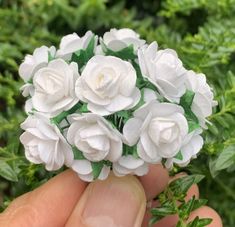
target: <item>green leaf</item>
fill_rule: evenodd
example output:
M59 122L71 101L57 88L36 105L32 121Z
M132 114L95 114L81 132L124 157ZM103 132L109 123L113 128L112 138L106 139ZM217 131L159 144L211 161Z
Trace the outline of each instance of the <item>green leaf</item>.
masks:
M1 176L6 179L12 181L17 182L18 180L17 174L14 171L9 164L5 162L2 160L0 160L0 176Z
M196 201L195 199L192 210L193 211L207 204L208 200L206 199L197 199Z
M196 184L200 182L204 177L203 175L195 174L196 175L191 175L179 178L171 182L169 186L172 191L173 192L175 196L179 196L186 193L190 187L194 184Z
M179 160L183 160L183 156L181 150L174 156L174 158Z
M74 159L77 160L82 160L86 159L81 151L76 148L78 147L73 146L72 149L74 155Z
M215 170L220 170L225 169L231 166L235 163L235 144L233 144L229 146L224 149L220 154L217 160L216 161L215 166Z
M102 161L98 162L91 162L93 174L93 179L96 180L99 176L101 172L104 165L104 162Z
M181 204L179 207L179 212L180 210L179 214L180 218L185 219L187 219L188 218L190 214L193 209L195 201L195 196L193 196L190 200L186 202Z
M102 42L101 44L102 46L103 52L104 50L105 55L112 56L114 56L122 59L123 60L134 60L138 57L137 56L134 52L134 48L133 45L131 45L122 49L123 50L115 51L114 51L110 49Z
M192 113L191 107L195 93L193 91L187 90L183 96L181 97L180 101L180 105L184 108L185 114L185 116L188 122L189 129L189 133L198 128L200 128L199 122L197 118L193 112Z
M86 49L81 49L72 54L71 62L76 62L78 65L80 70L81 69L85 66L85 65L90 59L91 58L94 56L94 50L96 39L95 34L91 39Z
M209 218L205 218L199 219L198 215L192 222L188 223L187 227L203 227L209 225L212 221L213 220Z
M162 206L157 208L153 208L151 209L151 213L153 216L157 216L166 217L164 216L175 214L177 212L175 208L173 203L169 202L165 202L167 203L162 204Z

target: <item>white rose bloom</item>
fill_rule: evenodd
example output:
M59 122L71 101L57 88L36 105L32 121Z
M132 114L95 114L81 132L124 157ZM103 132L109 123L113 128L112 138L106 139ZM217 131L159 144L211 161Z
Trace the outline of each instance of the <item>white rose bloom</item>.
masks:
M26 82L27 82L32 78L34 73L39 69L47 65L47 64L49 60L49 53L53 58L55 55L56 50L54 46L53 46L49 48L45 46L41 46L43 47L37 48L34 50L33 55L26 55L26 56L23 62L19 67L19 74L22 79Z
M78 98L76 97L74 89L75 85L75 82L78 77L78 69L76 63L71 63L69 66L63 59L57 59L49 62L48 66L41 69L37 71L34 77L33 82L35 90L32 99L33 107L38 111L42 112L46 114L50 114L51 117L55 116L61 112L69 109L78 102Z
M175 104L165 103L158 103L156 100L151 102L147 103L140 108L135 111L133 115L134 117L128 120L124 126L123 130L123 134L127 143L132 146L138 142L137 147L137 152L140 158L147 162L154 163L160 162L162 158L171 158L175 156L178 152L182 145L183 140L187 134L188 130L188 126L186 118L184 116L184 112L183 108Z
M172 168L173 164L174 163L175 163L182 167L187 166L192 158L196 158L197 153L200 151L203 145L203 139L199 134L203 131L199 130L195 130L187 135L184 140L183 143L182 147L180 149L182 156L182 161L181 159L173 158L167 159L165 165L168 169Z
M138 176L142 176L146 174L148 171L148 166L146 162L145 162L141 159L134 158L132 155L128 155L126 156L122 156L118 161L113 163L113 171L116 176L124 176L128 174L134 174Z
M93 172L91 162L87 160L74 160L70 167L76 172L81 179L85 181L90 182L94 180ZM97 179L101 180L105 180L108 176L110 171L110 167L104 165Z
M138 58L142 74L145 77L158 88L159 92L170 101L179 102L180 98L185 92L185 75L186 71L182 64L181 60L178 58L177 54L174 50L168 49L158 51L158 46L156 42L152 42L148 47L147 45L138 50Z
M205 75L201 73L197 74L191 70L187 72L186 76L186 80L185 84L187 89L193 91L195 94L192 104L191 109L193 112L197 117L201 126L201 127L206 128L206 119L204 119L212 114L212 107L218 104L217 103L217 102L213 100L214 98L212 90L208 84L207 84Z
M88 103L88 109L92 112L103 116L105 115L109 115L117 111L130 109L136 105L139 101L141 96L139 90L136 86L136 72L132 65L128 62L112 56L104 56L98 55L91 58L88 62L83 71L81 75L76 82L76 86L75 90L77 97L83 101Z
M102 117L98 115L89 113L82 115L73 115L72 119L73 119L71 124L68 130L67 135L68 142L72 145L76 146L83 154L88 160L96 162L103 160L108 160L112 162L117 161L121 157L122 153L122 145L121 134L117 130L113 129L111 125Z
M24 145L26 158L30 161L36 164L40 164L41 163L45 164L47 170L51 171L56 170L60 168L64 165L71 165L73 159L73 155L72 151L70 147L65 140L57 127L53 125L48 121L39 116L38 117L34 116L28 116L28 118L21 124L21 128L26 131L20 136L20 142Z
M110 49L114 51L118 51L122 49L131 45L135 46L134 47L135 52L137 49L145 44L145 40L138 38L140 37L139 34L138 34L131 29L127 28L122 28L124 29L112 29L104 34L103 39L104 44Z
M91 39L94 35L91 31L88 31L83 37L79 37L76 32L65 36L61 39L59 51L58 49L56 56L62 58L66 60L70 60L73 53L77 51L82 49L86 49Z

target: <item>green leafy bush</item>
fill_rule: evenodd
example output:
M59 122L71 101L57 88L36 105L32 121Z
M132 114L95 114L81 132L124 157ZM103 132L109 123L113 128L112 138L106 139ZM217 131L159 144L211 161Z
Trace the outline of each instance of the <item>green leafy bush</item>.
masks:
M20 94L19 89L22 84L17 74L18 66L26 53L31 53L34 48L43 45L57 45L61 36L73 32L83 35L89 29L100 35L112 27L129 27L137 31L149 42L157 40L160 47L176 49L186 68L191 68L196 71L205 73L210 84L213 88L219 105L214 109L214 114L208 119L212 123L204 134L205 144L199 157L183 170L192 173L205 175L204 180L199 184L203 197L208 198L208 203L220 213L224 222L224 226L235 226L235 117L235 0L190 0L140 1L82 0L78 1L74 0L0 0L0 7L0 138L0 187L5 201L2 205L2 209L15 197L40 185L56 173L47 173L42 166L36 166L26 161L22 147L19 142L19 136L21 132L19 125L25 117L23 110L24 100ZM175 167L173 174L183 169Z

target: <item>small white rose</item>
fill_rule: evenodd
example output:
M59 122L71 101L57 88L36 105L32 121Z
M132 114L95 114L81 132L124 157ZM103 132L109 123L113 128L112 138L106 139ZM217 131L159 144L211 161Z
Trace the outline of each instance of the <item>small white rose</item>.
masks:
M137 152L140 158L147 162L154 163L160 162L162 158L172 158L177 154L188 131L188 126L186 118L184 116L184 112L183 108L175 104L165 103L159 103L156 101L151 101L135 111L133 115L134 117L128 120L124 126L123 130L123 134L127 143L132 146L138 142L137 147Z
M136 72L132 65L128 62L112 56L102 56L98 55L91 58L88 62L83 71L81 75L82 76L77 79L75 91L78 98L83 101L88 103L88 109L92 112L103 116L108 115L121 110L125 110L130 109L138 103L140 99L140 92L136 85Z
M24 145L26 158L30 161L36 164L42 163L45 164L47 170L51 171L61 168L64 164L69 166L72 162L73 158L73 154L71 149L56 126L51 125L48 120L45 119L40 116L28 116L28 118L21 124L21 128L26 131L20 136L20 142Z
M127 28L122 28L124 29L112 29L104 34L103 39L104 44L110 49L114 51L118 51L122 49L131 45L135 46L134 47L135 52L137 49L145 44L145 40L138 38L140 37L139 34L138 34L131 29Z
M206 117L210 116L212 113L212 107L218 104L217 103L217 102L213 100L214 98L212 90L208 84L207 84L205 75L201 73L197 74L191 70L187 72L185 84L187 89L193 91L195 94L192 104L191 109L193 112L197 117L202 128L207 128L206 123Z
M76 172L81 179L87 182L92 182L94 179L93 171L92 166L90 161L86 160L74 160L70 167ZM105 180L108 176L110 171L110 167L104 165L97 179L101 180Z
M89 43L94 35L91 31L88 31L83 37L79 37L76 32L65 36L61 39L59 51L58 49L56 56L62 58L66 60L70 60L73 53L77 51L82 49L86 49Z
M50 114L51 117L55 116L61 112L69 109L78 102L78 98L76 97L74 89L75 85L75 82L78 77L78 69L76 63L71 63L69 66L63 59L57 59L50 62L47 67L42 68L36 72L33 81L35 91L32 98L33 107L38 111L42 112L46 114Z
M156 42L152 42L148 47L147 45L138 50L138 58L142 74L152 83L157 87L161 95L162 95L170 101L179 102L180 98L185 92L185 75L186 71L182 64L181 60L178 58L177 54L174 50L168 49L158 51L158 46Z
M195 158L197 154L201 149L203 145L203 139L199 134L203 131L199 130L195 130L187 135L184 140L183 143L182 147L180 149L182 157L182 159L173 158L167 159L165 165L168 169L172 168L173 164L174 163L175 163L182 167L187 166L192 158Z
M103 160L108 160L113 162L118 160L122 154L122 145L121 134L117 130L113 129L111 125L102 117L98 115L89 113L82 115L73 115L72 119L73 119L71 124L68 130L67 135L68 142L72 145L76 146L83 154L88 160L96 162Z
M19 74L22 79L26 82L30 81L37 70L47 65L47 64L49 60L49 53L53 58L55 55L56 50L54 46L53 46L49 48L45 46L43 46L39 48L34 49L33 55L26 55L26 56L23 62L19 67Z
M113 171L116 176L124 176L128 174L134 174L138 176L142 176L146 174L148 171L148 164L141 159L139 158L135 158L131 155L126 155L128 156L122 156L118 161L113 163Z

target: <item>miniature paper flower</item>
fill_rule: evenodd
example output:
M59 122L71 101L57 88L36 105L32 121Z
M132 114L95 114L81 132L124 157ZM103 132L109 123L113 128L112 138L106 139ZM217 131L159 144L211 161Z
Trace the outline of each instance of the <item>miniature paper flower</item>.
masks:
M188 126L187 121L183 114L184 114L183 108L175 104L165 103L157 103L155 100L146 104L137 110L133 114L134 118L129 119L124 126L123 131L124 136L127 141L130 145L135 145L138 140L137 149L137 153L144 161L152 163L156 163L162 160L160 158L172 158L177 154L188 131Z
M78 102L78 98L76 97L74 89L75 85L75 82L78 77L78 70L76 62L69 65L62 59L57 59L50 62L47 67L42 68L36 72L33 81L34 86L35 90L32 99L33 106L36 110L51 115L49 116L54 116L63 111L69 109Z
M197 154L201 149L203 145L203 138L198 134L201 133L201 130L195 130L187 135L184 140L181 148L180 149L180 156L182 157L176 157L168 159L167 160L165 164L166 168L170 168L174 165L172 164L175 163L183 167L189 164L189 163L191 159L196 157Z
M186 77L186 81L185 81L187 89L192 91L195 93L192 104L191 109L193 112L197 117L201 126L201 127L206 128L206 119L204 119L212 114L212 107L216 105L218 103L212 99L214 99L214 97L212 91L208 84L206 82L206 78L204 74L200 73L201 74L197 74L191 70L187 72Z
M90 182L94 180L94 178L92 166L90 161L86 160L74 160L70 167L76 172L81 179L87 182ZM110 167L104 165L97 179L102 180L106 179L108 176L110 171Z
M122 28L124 29L112 29L104 34L103 39L104 44L110 49L114 51L118 51L122 49L131 45L133 45L135 50L136 50L140 47L145 44L145 40L143 40L139 38L139 34L135 32L131 29L127 28Z
M175 51L170 49L158 50L158 46L156 42L152 42L149 46L145 46L141 48L138 52L138 58L142 74L156 86L161 94L169 100L175 102L179 102L179 98L185 93L185 75L186 71L177 55Z
M148 167L147 163L142 160L143 159L135 158L131 155L126 155L128 156L122 156L118 161L113 163L113 171L116 176L124 176L128 174L134 174L138 176L142 176L146 174L148 171Z
M97 162L102 160L117 161L121 157L122 151L122 145L121 134L117 130L113 129L109 123L102 117L98 115L89 113L82 115L76 115L72 116L73 121L70 126L67 133L67 138L70 144L75 146L82 152L86 159Z
M34 49L33 55L26 55L26 56L22 64L20 65L19 70L19 74L22 79L26 82L30 81L32 78L34 73L39 69L47 65L47 64L49 60L49 55L54 56L56 51L55 47L53 46L49 48L45 46L43 46L39 48Z
M78 97L81 100L88 103L87 108L92 112L101 115L108 115L121 110L126 110L131 108L137 104L140 99L140 92L136 85L136 72L132 65L128 62L112 56L102 56L98 55L91 58L88 62L83 71L81 75L76 82L76 86L75 90Z
M79 37L76 32L65 36L61 39L59 51L58 49L57 53L57 57L64 58L62 59L69 60L71 57L73 52L75 52L81 49L85 49L88 45L90 41L94 34L90 31L88 31L83 37Z
M42 118L34 116L28 116L28 118L21 124L21 128L26 131L20 136L20 142L24 145L26 158L30 161L36 164L45 163L46 169L50 171L60 169L64 164L69 165L72 163L73 158L73 154L69 146L66 142L59 130L56 126L50 124L50 122Z

